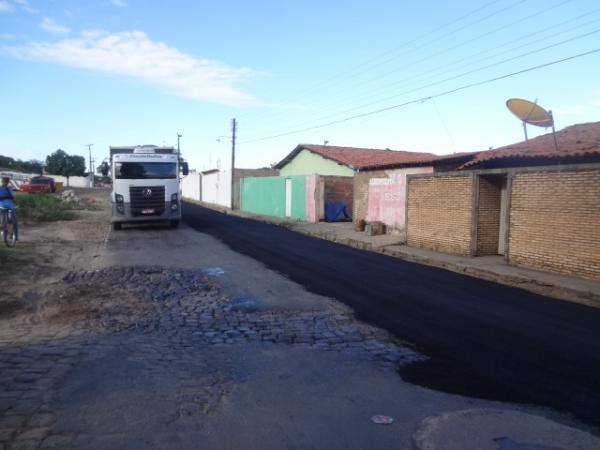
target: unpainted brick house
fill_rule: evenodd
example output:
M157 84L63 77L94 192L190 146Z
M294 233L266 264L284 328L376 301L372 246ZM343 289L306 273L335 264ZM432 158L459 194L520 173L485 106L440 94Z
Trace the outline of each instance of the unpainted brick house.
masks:
M512 264L600 280L600 122L570 126L556 133L558 149L556 149L552 133L505 147L480 153L460 167L458 171L420 175L409 175L407 179L407 245L467 256L502 255Z

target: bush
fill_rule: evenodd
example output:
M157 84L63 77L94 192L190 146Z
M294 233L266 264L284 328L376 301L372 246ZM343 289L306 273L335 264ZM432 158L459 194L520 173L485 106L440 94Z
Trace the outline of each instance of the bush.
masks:
M19 219L29 219L35 221L47 221L70 220L75 217L74 213L70 211L70 206L63 202L61 198L57 195L53 194L40 193L32 194L16 193L15 202L18 208L17 213Z

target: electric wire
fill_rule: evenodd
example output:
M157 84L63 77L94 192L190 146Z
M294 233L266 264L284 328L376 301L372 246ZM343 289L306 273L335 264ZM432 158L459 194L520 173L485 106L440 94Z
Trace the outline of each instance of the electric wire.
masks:
M390 87L405 83L413 79L417 79L422 80L425 74L428 78L432 78L431 72L439 69L441 67L436 67L425 72L384 85L374 91L371 89L357 96L355 90L353 98L350 101L342 102L342 105L350 104L361 98L367 97L371 98L379 92L388 91ZM450 63L443 66L446 69L450 66L456 65L461 61L467 60L479 54L490 52L514 42L542 33L550 29L558 27L600 11L596 9L555 25L537 31L505 43L499 46L484 50L474 55ZM434 56L438 56L467 43L478 40L483 36L490 34L489 32L471 39L449 48L447 48L435 54L404 65L400 68L379 77L374 78L368 81L375 81L399 70L406 70L407 68L430 59ZM344 85L344 91L351 90L355 88L367 87L363 82L348 86ZM524 19L520 19L505 26L492 30L492 32L504 29L508 26L520 23ZM540 41L544 39L540 39L512 48L515 50ZM563 34L576 28L576 27L553 34L553 37ZM573 0L568 0L557 4L549 9L560 6ZM542 13L544 10L526 17L529 19ZM332 96L337 92L342 91L328 91L328 95ZM438 75L442 75L453 71L451 70L445 70ZM495 55L498 56L508 52L508 50ZM256 123L256 120L250 119L250 124ZM340 105L339 101L334 108L338 109ZM311 119L308 123L322 119ZM595 21L592 21L579 26L584 26ZM493 56L482 59L484 60L492 58ZM330 114L328 117L336 114ZM329 108L324 111L333 109ZM472 64L478 63L476 61Z
M308 88L297 95L303 98L310 93L322 86L326 86L331 82L340 78L348 79L353 77L352 72L363 67L368 66L369 68L368 72L381 65L374 66L373 63L384 56L398 51L442 29L474 14L492 5L496 4L500 0L495 0L484 5L456 19L429 32L424 33L398 46L393 49L383 53L376 57L363 62L352 68L339 73ZM529 0L518 0L509 5L493 12L484 17L471 22L456 29L452 30L441 36L431 39L418 47L413 47L407 52L409 53L446 38L471 26L476 25L497 15L528 1ZM270 111L265 111L265 113L252 116L250 120L276 114L276 112ZM396 59L406 53L406 52L385 61L386 63ZM569 2L574 0L567 0L563 3Z
M483 66L449 77L423 85L389 96L382 98L350 108L309 121L300 123L298 126L302 126L334 117L345 114L381 103L396 98L444 83L458 79L508 62L545 51L558 46L599 33L600 29L595 29L593 31L579 35L533 50ZM279 133L278 129L275 133Z
M319 129L360 118L382 113L417 103L422 103L434 98L438 98L452 94L457 92L487 84L551 66L594 54L600 52L600 47L592 50L556 60L530 67L517 71L476 82L471 83L455 88L435 94L423 97L398 104L359 114L311 127L289 131L285 133L254 139L242 141L242 143L248 143L265 141L302 132Z

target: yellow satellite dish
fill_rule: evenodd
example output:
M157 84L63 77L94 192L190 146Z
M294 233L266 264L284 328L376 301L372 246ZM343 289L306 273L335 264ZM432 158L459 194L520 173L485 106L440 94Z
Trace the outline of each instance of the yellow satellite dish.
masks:
M558 144L555 131L552 111L547 111L536 103L521 99L514 98L507 100L506 104L507 108L517 117L522 121L526 142L528 139L527 128L526 124L543 127L552 127L552 131L556 150L558 150Z
M509 99L506 103L507 108L522 121L528 124L543 127L551 127L553 124L553 118L551 113L535 103L526 100L514 98L516 99Z

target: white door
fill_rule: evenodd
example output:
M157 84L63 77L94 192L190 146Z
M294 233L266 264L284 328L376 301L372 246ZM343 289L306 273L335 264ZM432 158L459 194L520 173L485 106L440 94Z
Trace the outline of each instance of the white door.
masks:
M285 182L285 216L287 217L291 217L292 213L292 180L290 179L286 179Z

